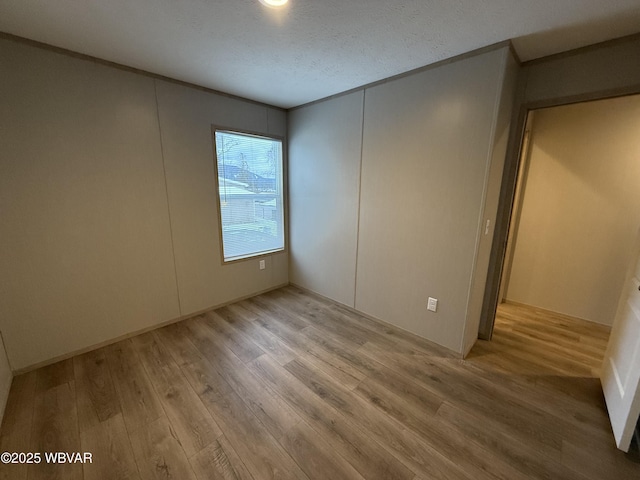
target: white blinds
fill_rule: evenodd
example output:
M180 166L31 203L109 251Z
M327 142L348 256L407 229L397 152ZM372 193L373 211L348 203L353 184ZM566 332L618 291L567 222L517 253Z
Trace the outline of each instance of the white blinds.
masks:
M282 143L280 140L225 131L215 131L215 140L224 262L267 253L284 249L283 194L283 173Z

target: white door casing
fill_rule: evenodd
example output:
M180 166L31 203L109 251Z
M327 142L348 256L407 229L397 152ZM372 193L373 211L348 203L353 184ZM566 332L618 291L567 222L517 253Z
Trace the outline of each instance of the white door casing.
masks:
M601 377L601 381L615 439L618 448L624 451L628 451L633 433L640 414L640 231L638 238L631 268L621 296L604 360Z

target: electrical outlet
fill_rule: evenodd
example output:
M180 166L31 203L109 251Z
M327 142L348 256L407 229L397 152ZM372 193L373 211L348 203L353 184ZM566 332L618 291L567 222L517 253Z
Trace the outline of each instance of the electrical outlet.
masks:
M427 309L430 311L436 312L437 310L437 308L438 300L434 298L430 297L428 299Z
M260 270L264 270L266 268L265 264L265 260L260 260L259 263L259 268Z

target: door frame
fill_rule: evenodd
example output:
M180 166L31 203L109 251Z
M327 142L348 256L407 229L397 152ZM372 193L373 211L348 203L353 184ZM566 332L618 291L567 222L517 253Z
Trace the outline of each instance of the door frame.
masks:
M478 332L478 339L491 340L498 306L501 301L500 297L502 276L505 265L509 233L513 218L516 195L517 183L522 166L523 150L527 120L531 111L539 109L635 95L640 93L640 85L634 88L624 88L617 90L599 91L535 102L525 102L526 77L521 70L511 122L511 126L504 167L489 264Z

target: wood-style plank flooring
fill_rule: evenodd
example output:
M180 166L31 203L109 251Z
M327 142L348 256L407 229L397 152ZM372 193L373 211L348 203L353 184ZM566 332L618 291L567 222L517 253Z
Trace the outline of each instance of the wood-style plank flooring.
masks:
M493 342L479 341L467 360L400 330L378 323L293 287L286 287L14 378L0 435L1 452L92 452L92 464L0 465L0 478L20 479L273 479L456 479L551 479L588 480L640 478L640 466L615 449L597 376L608 334L607 328L509 304L501 306Z

